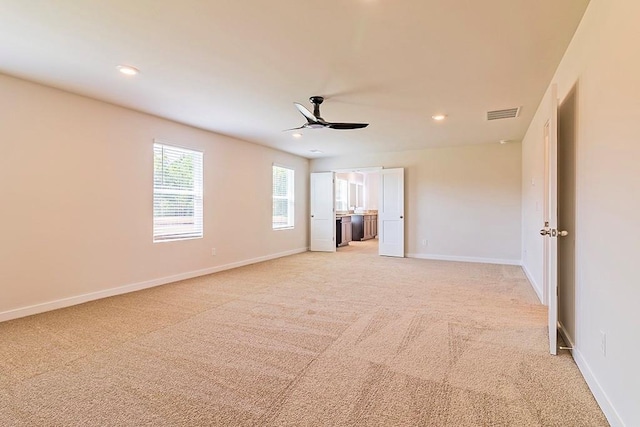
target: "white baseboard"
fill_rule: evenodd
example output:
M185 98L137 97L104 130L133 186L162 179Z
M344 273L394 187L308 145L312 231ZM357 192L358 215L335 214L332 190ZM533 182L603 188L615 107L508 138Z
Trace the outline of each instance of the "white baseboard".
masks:
M541 286L537 283L533 277L533 276L524 264L522 264L522 268L524 272L532 287L536 293L541 303L544 304L543 290Z
M610 400L594 375L589 365L579 350L574 348L572 354L577 365L605 416L612 427L625 427L624 423L612 404Z
M179 274L150 280L118 287L60 299L52 301L0 312L0 322L11 320L36 314L80 304L91 301L136 291L201 276L252 264L301 253L308 251L308 248L301 248L292 250L236 262L204 269Z
M473 257L451 256L444 255L422 254L410 253L405 255L409 258L413 258L434 260L451 261L461 262L482 263L489 264L512 265L521 265L521 260L503 259L486 258L478 257Z

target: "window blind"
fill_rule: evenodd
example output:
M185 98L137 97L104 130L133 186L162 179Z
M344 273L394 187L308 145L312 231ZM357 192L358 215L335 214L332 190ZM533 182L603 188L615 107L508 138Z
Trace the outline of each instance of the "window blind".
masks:
M196 151L168 145L154 143L154 178L153 201L153 241L158 242L182 239L203 238L203 152Z
M284 167L273 165L273 177L272 186L273 200L272 223L273 229L290 228L294 227L294 170Z

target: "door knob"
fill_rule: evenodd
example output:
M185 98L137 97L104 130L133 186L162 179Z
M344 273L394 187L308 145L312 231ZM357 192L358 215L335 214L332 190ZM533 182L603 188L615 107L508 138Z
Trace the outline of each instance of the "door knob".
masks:
M562 230L564 231L559 231L558 234L560 237L565 237L569 235L568 231Z
M550 230L546 228L544 228L540 230L540 234L543 236L548 235L550 235Z
M311 215L312 219L314 216L315 215Z
M400 219L403 219L403 216L400 216Z

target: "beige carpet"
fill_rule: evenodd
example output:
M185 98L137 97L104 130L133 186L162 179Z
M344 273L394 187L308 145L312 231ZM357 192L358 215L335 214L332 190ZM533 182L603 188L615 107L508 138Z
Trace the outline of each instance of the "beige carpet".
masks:
M546 311L538 302L519 267L375 257L375 241L342 247L337 254L306 253L0 324L0 426L184 426L604 426L608 425L569 354L552 357L547 352Z

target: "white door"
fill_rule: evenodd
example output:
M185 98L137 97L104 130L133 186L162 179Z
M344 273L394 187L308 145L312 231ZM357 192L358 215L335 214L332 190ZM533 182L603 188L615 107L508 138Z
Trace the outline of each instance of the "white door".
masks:
M544 251L543 266L545 299L548 306L548 326L550 353L556 355L557 351L558 297L558 238L557 183L557 112L558 108L557 87L554 83L551 89L551 116L545 127L544 143L545 147L545 189L544 212L544 226L541 230L544 240Z
M310 233L311 237L310 246L310 251L336 252L335 231L336 224L334 212L334 172L323 172L321 173L311 173L310 178Z
M404 168L397 168L395 169L381 169L380 182L379 202L378 217L379 255L399 257L404 257Z
M575 161L577 110L576 102L577 98L577 90L575 86L558 107L558 146L557 150L558 176L557 198L558 203L558 326L560 335L568 347L574 347L575 339L575 237L576 223L575 219L576 205L576 165Z

